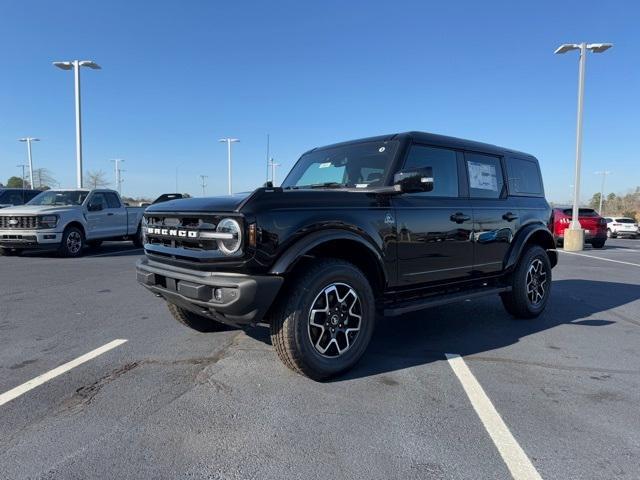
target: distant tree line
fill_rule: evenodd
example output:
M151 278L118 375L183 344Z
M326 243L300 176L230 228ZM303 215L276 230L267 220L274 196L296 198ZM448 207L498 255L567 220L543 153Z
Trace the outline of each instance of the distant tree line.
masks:
M636 187L634 191L620 196L614 193L610 193L603 198L602 207L602 215L607 216L618 215L633 218L640 222L640 187ZM593 195L589 203L589 206L597 210L599 208L600 198L600 193L598 192Z

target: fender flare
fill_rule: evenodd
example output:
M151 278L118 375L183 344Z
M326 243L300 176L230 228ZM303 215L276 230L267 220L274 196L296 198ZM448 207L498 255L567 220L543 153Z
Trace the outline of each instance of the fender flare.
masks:
M553 268L557 263L557 254L555 250L556 246L553 235L545 225L541 223L532 223L522 227L518 232L513 242L505 261L505 271L510 271L516 266L519 259L523 252L525 246L534 235L543 237L541 246L546 250Z
M284 251L272 266L269 273L276 275L280 275L290 271L300 258L314 248L326 242L337 240L347 240L356 242L368 250L376 259L378 269L384 282L388 282L388 277L381 254L371 241L351 231L340 229L324 229L326 230L316 231L306 235L295 242Z

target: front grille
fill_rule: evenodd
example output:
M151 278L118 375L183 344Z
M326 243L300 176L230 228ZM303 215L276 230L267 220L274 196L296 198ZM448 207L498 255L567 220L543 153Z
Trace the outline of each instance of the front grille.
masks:
M0 228L7 229L35 229L37 226L37 216L14 216L2 215L0 218Z
M176 231L192 232L215 231L217 224L222 217L210 216L191 216L187 215L175 216L156 216L150 215L146 217L147 223L147 229L152 228L158 228L165 229L167 233ZM198 238L181 237L159 234L147 233L147 244L194 251L210 251L218 249L216 241Z

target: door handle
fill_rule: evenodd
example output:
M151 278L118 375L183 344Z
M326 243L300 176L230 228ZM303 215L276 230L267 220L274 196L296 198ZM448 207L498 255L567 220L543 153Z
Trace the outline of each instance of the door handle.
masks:
M519 216L514 214L511 212L507 212L501 217L505 220L510 222L519 218Z
M450 220L456 223L462 223L470 220L470 216L464 214L460 212L456 212L458 213L453 214L450 216Z
M111 212L109 212L108 214L107 212L107 216L112 216L115 214Z

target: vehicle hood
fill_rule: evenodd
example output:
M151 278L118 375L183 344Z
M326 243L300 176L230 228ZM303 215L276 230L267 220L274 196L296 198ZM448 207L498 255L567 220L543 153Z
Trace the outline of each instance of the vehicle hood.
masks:
M47 214L52 214L63 213L67 211L80 208L79 206L64 206L60 205L56 206L20 205L22 206L15 206L4 208L1 211L3 215L13 215L17 216L24 215Z
M144 210L148 213L159 212L206 212L210 213L217 212L231 212L238 211L246 200L253 192L244 192L231 195L197 198L180 199L163 202L149 206Z

